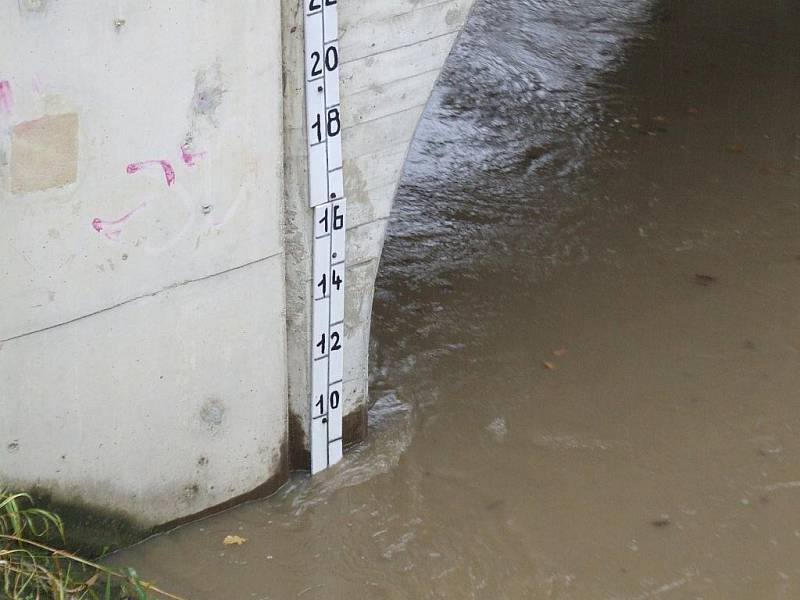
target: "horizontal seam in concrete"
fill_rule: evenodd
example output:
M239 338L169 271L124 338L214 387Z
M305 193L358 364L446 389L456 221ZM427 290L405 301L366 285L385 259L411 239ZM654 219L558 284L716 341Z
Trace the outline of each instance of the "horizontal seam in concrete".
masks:
M373 53L342 61L342 65L351 63L373 57L396 50L409 48L424 42L437 39L449 35L456 34L461 30L459 29L453 30L440 34L419 40L416 40L407 44L394 47L379 51Z
M342 127L345 132L359 126L375 122L386 118L390 118L403 113L422 108L423 110L428 102L421 104L417 104L413 106L399 110L395 112L384 115L371 119L359 121L355 123Z
M346 265L346 268L352 268L359 267L371 262L378 260L378 259L374 257L372 258L368 258L363 260L359 262Z
M397 181L399 178L403 167L401 166L396 173L394 173L391 181L382 184L369 187L363 190L363 193L367 195L371 195L370 192L374 192L380 190L384 190L388 188L392 190L393 196L397 186ZM354 200L356 199L351 196L348 196L349 199Z
M374 153L375 152L371 150L366 152L349 157L345 160L355 160L369 155ZM413 135L403 141L405 143L409 145L413 138Z
M399 153L404 153L406 150L407 140L397 142L393 142L374 152L376 158L394 154ZM347 162L351 162L357 159L345 159L345 167ZM366 155L360 155L363 156L368 156Z
M190 284L206 280L251 266L268 260L280 255L284 252L280 251L275 253L222 271L197 278L175 283L155 291L140 295L123 301L111 306L59 323L38 329L26 332L4 339L0 340L0 344L50 330L80 321L120 307L147 297L152 297L167 291Z
M371 84L353 91L354 90L344 90L351 98L361 94L372 92L373 94L380 95L374 91L371 88L375 86L387 88L395 84L404 82L416 78L421 78L432 73L438 73L442 70L442 66L399 78L390 80L384 83Z
M346 229L346 232L349 233L358 229L365 226L378 222L387 220L391 217L386 216L384 217L379 217L366 222L355 225Z
M388 15L388 19L392 19L401 17L435 7L437 7L448 4L457 3L459 0L442 0L438 2L432 2L429 4L412 8L409 10ZM387 20L387 16L385 14L376 21L372 18L367 17L357 22L359 24L366 22L369 23L382 22ZM342 20L346 24L346 18Z
M372 150L346 158L344 162L353 162L361 160L371 155L376 155L381 151L379 150ZM407 152L407 148L414 136L408 138L403 140L396 145L404 144L406 147L405 151ZM375 161L379 157L375 156Z

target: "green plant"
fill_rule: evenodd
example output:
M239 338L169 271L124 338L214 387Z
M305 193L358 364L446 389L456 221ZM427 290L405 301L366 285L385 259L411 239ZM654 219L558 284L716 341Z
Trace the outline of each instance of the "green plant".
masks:
M35 507L31 495L23 493L11 493L0 489L0 600L141 600L160 597L183 600L141 580L133 569L117 570L93 562L53 546L50 540L64 540L64 526L59 516L51 512Z

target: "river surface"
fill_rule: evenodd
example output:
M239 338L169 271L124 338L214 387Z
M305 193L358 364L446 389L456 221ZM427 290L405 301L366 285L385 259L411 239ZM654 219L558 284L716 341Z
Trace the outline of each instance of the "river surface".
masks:
M163 587L192 599L569 599L592 600L800 598L800 3L790 0L480 0L424 117L408 162L383 257L374 304L370 439L347 454L342 464L313 480L298 474L279 494L152 539L117 557ZM222 546L229 533L248 538L242 546Z

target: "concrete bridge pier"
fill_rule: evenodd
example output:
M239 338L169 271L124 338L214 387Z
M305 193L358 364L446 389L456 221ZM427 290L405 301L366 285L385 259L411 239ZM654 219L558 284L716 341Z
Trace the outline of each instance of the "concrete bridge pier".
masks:
M299 1L223 3L176 0L167 7L133 0L99 4L91 1L21 0L0 4L0 365L0 486L36 491L90 533L95 526L103 544L125 543L148 532L278 489L292 469L308 468L311 256L312 213L307 198L303 81L303 11ZM368 345L373 287L387 221L409 143L438 74L466 18L472 0L339 0L344 172L348 200L345 395L345 442L362 440L366 429Z

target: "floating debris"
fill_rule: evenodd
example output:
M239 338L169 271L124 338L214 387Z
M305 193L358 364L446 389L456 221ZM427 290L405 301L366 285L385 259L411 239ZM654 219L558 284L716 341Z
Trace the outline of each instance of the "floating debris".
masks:
M707 274L695 273L693 277L693 282L699 285L705 286L709 286L717 281L717 277Z
M668 515L662 514L660 517L651 521L652 526L660 528L665 527L671 524L671 521Z
M508 430L506 421L504 417L497 417L486 427L487 431L488 431L496 437L498 441L502 441L507 436Z
M223 544L227 546L234 545L241 545L247 542L247 539L236 535L227 535L223 540Z

